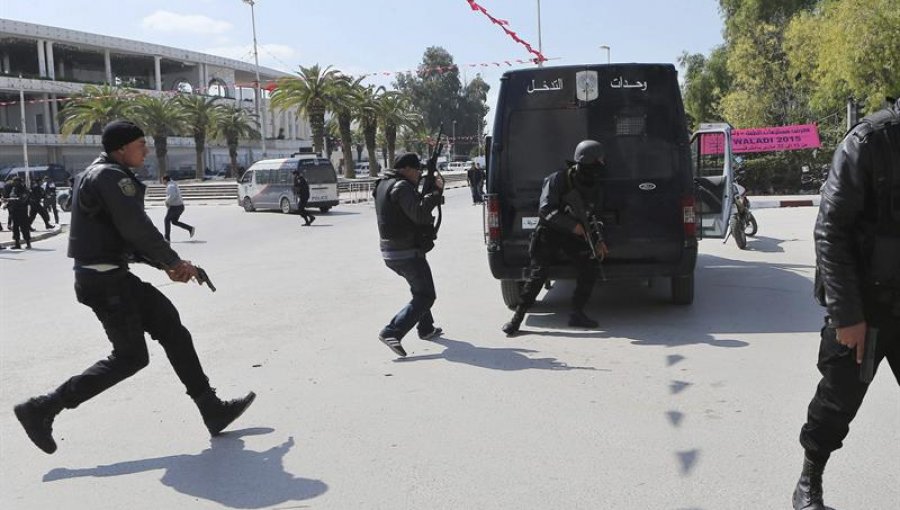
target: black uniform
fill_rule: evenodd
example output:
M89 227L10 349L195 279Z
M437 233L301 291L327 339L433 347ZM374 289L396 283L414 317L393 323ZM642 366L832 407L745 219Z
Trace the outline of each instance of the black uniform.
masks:
M9 225L12 232L16 250L21 248L20 240L24 240L27 248L31 248L31 233L28 215L29 194L28 189L20 179L16 179L9 183L5 186L4 195L7 201L7 206L9 213Z
M865 321L869 329L877 328L878 336L875 363L887 358L895 377L900 385L900 102L895 106L866 118L847 135L835 153L831 172L822 191L822 199L815 229L815 241L817 260L817 297L827 309L826 325L822 328L818 364L822 378L809 406L807 422L801 429L800 441L806 452L804 473L795 493L794 507L798 509L824 509L821 499L821 475L829 455L840 448L869 385L861 381L855 351L837 341L835 328L849 327Z
M584 238L576 236L573 231L578 221L572 214L572 209L566 198L571 191L577 193L588 211L594 210L598 197L597 191L593 186L580 186L574 178L574 168L550 174L544 181L539 208L540 218L538 226L532 234L529 252L531 258L528 277L520 295L520 308L523 313L532 306L547 278L547 267L557 261L559 252L564 253L574 264L577 274L576 287L572 300L573 310L582 310L588 301L598 275L597 261L592 259L590 250ZM595 236L594 243L602 241L602 237Z
M43 186L44 196L44 209L49 212L52 211L55 223L59 225L59 215L57 205L57 193L56 184L51 180L45 182Z
M45 224L45 228L48 230L54 226L49 223L49 216L44 204L45 194L41 182L35 181L31 187L29 198L29 207L30 211L28 219L29 227L37 216L40 215Z
M242 401L221 402L215 395L203 371L188 330L182 325L177 309L156 287L141 280L129 271L129 261L142 261L161 269L174 267L182 261L152 223L144 211L145 188L132 171L103 154L78 176L74 185L68 256L74 259L75 293L79 302L91 308L102 324L112 345L112 353L78 375L73 376L48 395L34 398L16 407L16 414L34 443L49 454L56 450L50 427L54 415L64 408L72 409L144 368L149 361L145 332L160 343L181 382L199 407L208 429L214 435L239 415L254 398L252 393Z
M293 192L298 196L298 207L299 213L304 219L306 226L310 225L315 220L315 216L305 210L310 197L310 189L307 181L304 176L298 172L294 172Z
M482 188L484 177L484 172L480 169L474 166L467 170L467 179L472 195L473 204L481 203L483 201L482 192Z

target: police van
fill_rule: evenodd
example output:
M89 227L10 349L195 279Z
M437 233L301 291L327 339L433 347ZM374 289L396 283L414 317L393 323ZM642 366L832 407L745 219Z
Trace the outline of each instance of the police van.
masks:
M338 204L337 175L330 161L312 154L298 154L291 158L275 159L256 161L238 180L238 203L248 212L267 209L279 209L285 213L297 212L300 198L293 192L293 171L299 170L308 182L310 189L310 197L306 207L319 208L323 213Z
M691 304L694 294L694 273L699 237L724 237L730 205L730 130L723 126L712 127L691 142L675 68L669 64L609 64L539 68L506 72L502 77L492 134L486 138L487 174L484 230L490 270L500 282L505 305L515 308L529 262L529 236L539 223L538 204L544 178L566 167L578 142L587 139L599 140L605 146L607 167L599 182L596 215L604 222L606 239L610 252L600 273L607 279L633 279L670 278L673 303ZM703 153L705 192L703 204L698 203L696 172L701 155L701 136L721 137L723 153L711 156ZM549 270L549 279L574 279L573 266L561 256Z

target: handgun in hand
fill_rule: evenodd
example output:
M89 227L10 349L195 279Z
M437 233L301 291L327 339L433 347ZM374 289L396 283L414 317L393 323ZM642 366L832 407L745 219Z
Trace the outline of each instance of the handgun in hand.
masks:
M197 277L196 277L198 284L203 285L204 283L209 287L212 292L216 291L215 285L213 284L205 270L198 266L194 266L197 272Z

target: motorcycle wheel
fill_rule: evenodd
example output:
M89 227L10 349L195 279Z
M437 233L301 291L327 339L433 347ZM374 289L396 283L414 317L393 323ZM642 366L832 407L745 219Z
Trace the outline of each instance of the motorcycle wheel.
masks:
M737 245L739 249L743 250L746 249L747 242L745 233L744 226L736 214L731 221L731 231Z
M758 225L756 220L752 213L748 213L747 220L744 230L745 235L750 237L754 237L758 230Z

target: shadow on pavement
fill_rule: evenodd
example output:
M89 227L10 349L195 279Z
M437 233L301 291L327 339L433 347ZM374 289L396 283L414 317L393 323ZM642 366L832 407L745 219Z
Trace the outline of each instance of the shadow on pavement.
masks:
M762 236L756 236L754 237L748 237L747 241L747 250L768 253L782 253L786 250L780 245L788 240L779 239Z
M526 354L538 352L534 350L515 348L497 348L479 347L467 342L442 337L429 341L446 347L441 353L415 356L398 359L400 363L419 361L443 359L449 362L465 364L478 367L498 370L513 371L533 369L546 370L595 370L610 371L606 369L599 369L588 367L571 366L554 358L530 358Z
M636 345L676 346L702 344L718 347L744 347L749 344L739 337L746 334L816 332L820 328L823 311L812 299L812 281L801 273L809 270L811 266L734 260L701 253L695 274L695 300L691 306L677 306L670 303L669 283L667 279L654 280L652 289L637 282L612 282L598 285L585 312L600 323L599 331L572 329L567 326L574 281L557 281L532 309L536 314L526 316L525 325L563 331L529 333L563 337L626 338Z
M243 436L268 434L274 431L270 428L251 428L223 434L211 439L211 447L195 455L180 455L122 462L114 464L81 469L55 468L44 475L43 481L48 482L77 477L109 477L140 473L153 470L166 470L159 481L182 494L215 502L230 508L256 509L314 498L326 492L329 488L323 481L298 478L284 470L283 458L294 445L292 437L282 444L265 451L258 452L244 449Z

